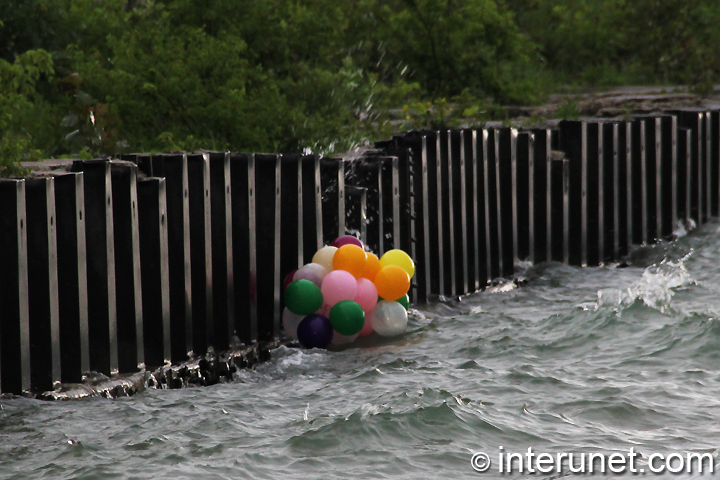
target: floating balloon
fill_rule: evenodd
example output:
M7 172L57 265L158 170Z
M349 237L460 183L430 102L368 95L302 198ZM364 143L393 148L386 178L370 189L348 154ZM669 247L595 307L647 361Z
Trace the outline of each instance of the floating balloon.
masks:
M394 249L385 253L380 259L380 265L383 267L391 265L395 265L400 267L405 270L410 278L415 274L415 266L411 257L403 251L398 249Z
M354 335L360 332L365 323L365 313L361 306L354 301L348 300L344 300L335 304L330 311L329 318L333 328L337 332L343 335Z
M363 245L361 241L355 237L350 235L345 235L337 238L330 245L339 248L345 245L351 244L363 248Z
M367 255L365 251L356 245L348 244L338 248L333 257L333 270L343 270L349 272L356 278L360 278L364 272L367 264Z
M321 265L316 263L310 263L303 266L295 272L294 280L305 279L311 281L319 287L321 286L323 280L329 271Z
M373 283L366 278L361 278L357 280L357 293L354 299L363 309L367 315L375 306L377 304L378 298L377 289Z
M342 335L335 330L331 342L332 345L342 345L346 344L351 343L358 337L358 334L350 335Z
M404 269L396 265L387 265L381 269L376 276L374 283L377 289L379 296L386 300L396 300L406 295L410 287L410 278Z
M333 336L333 331L329 318L316 314L312 314L305 317L299 324L297 330L298 341L306 348L326 348L332 340Z
M329 272L333 270L333 257L338 248L331 246L325 246L318 250L313 257L312 262L318 264L322 266Z
M367 252L367 264L364 272L362 276L370 280L370 281L374 281L375 277L382 267L381 268L380 262L377 256L371 252Z
M282 319L283 327L286 333L292 338L297 340L297 331L299 323L305 318L305 315L298 315L293 313L286 307L283 312Z
M343 300L353 300L357 293L357 281L353 275L346 271L340 270L336 270L329 273L325 278L321 286L321 290L324 301L324 303L333 306L337 303Z
M287 308L293 313L300 315L308 315L318 310L323 305L323 296L319 287L309 280L299 279L290 283L285 291L284 298Z
M396 301L402 305L405 308L406 312L409 308L409 297L406 293L406 295L397 300Z
M405 331L407 324L407 313L404 307L398 302L385 300L377 303L378 304L371 314L369 320L375 332L382 336L393 336L398 335Z
M372 325L370 321L370 314L366 314L366 320L362 330L358 333L359 338L360 337L364 337L374 332Z
M289 273L286 276L283 283L283 291L285 290L290 283L294 280L294 276L297 271L298 270L294 270Z

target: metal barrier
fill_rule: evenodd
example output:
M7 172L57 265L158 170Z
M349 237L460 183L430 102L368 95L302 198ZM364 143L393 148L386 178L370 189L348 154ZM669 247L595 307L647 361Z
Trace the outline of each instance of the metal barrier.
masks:
M109 376L182 363L193 358L217 358L218 353L277 338L281 333L282 281L289 272L310 261L316 249L345 233L356 235L377 255L397 247L409 252L417 264L410 294L414 302L465 295L502 280L522 276L527 266L548 260L589 267L622 261L632 247L670 238L720 213L720 112L687 111L628 119L561 121L556 129L491 128L413 132L379 143L355 159L334 159L315 156L210 152L122 156L120 160L75 161L70 173L0 181L0 321L0 393L35 394L56 388L60 382L79 383L91 371ZM185 384L168 378L168 386Z

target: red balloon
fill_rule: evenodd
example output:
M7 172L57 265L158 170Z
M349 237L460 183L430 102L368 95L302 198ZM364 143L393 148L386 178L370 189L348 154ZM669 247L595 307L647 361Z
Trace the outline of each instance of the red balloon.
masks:
M338 248L348 244L352 244L364 249L364 247L361 241L355 237L351 235L345 235L337 238L332 242L331 246Z
M292 270L291 272L287 274L284 280L283 285L283 291L287 288L290 283L292 283L294 276L297 271L298 270Z

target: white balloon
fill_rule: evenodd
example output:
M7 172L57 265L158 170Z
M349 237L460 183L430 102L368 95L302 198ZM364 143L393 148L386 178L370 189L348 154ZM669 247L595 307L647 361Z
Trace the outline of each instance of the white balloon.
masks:
M318 264L325 268L329 272L333 271L333 257L338 248L331 246L325 246L318 250L313 257L312 263Z
M408 319L406 310L401 304L395 301L391 301L383 300L378 303L371 313L369 319L374 330L381 336L393 336L398 335L404 332L406 328Z
M296 340L298 339L297 332L298 326L305 317L305 315L298 315L292 312L287 308L285 308L282 317L283 327L286 333L292 338Z
M336 331L333 331L333 337L330 344L337 345L342 345L346 344L351 343L358 337L358 334L350 335L345 335L341 334Z
M293 280L305 279L314 282L319 288L321 285L323 280L327 274L328 270L320 264L314 263L310 263L305 265L298 269L293 278Z

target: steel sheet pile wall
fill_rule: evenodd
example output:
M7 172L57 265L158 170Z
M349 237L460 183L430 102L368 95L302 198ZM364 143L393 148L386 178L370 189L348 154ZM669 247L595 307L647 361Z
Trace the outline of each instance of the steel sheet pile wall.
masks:
M705 222L720 211L720 112L679 111L624 120L562 121L557 129L494 128L412 132L380 143L357 159L342 160L315 156L211 152L124 156L119 160L76 161L70 173L28 179L0 181L0 247L0 393L38 393L56 388L61 383L81 382L88 371L107 376L176 364L248 344L273 340L281 333L282 283L286 275L311 260L315 250L342 234L356 234L378 256L395 247L407 251L417 263L410 294L413 301L464 295L505 279L521 276L529 265L552 260L586 267L620 261L634 245L650 244Z

